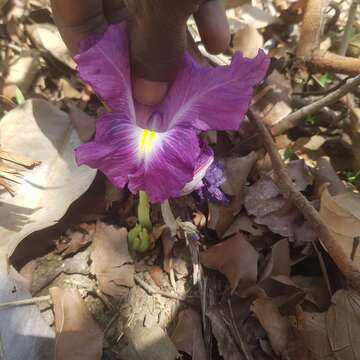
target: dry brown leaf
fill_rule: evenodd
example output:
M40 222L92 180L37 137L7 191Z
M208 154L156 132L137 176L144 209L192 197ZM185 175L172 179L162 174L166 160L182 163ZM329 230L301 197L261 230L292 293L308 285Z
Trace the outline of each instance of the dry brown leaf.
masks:
M243 212L241 212L235 219L222 236L223 239L232 235L234 235L240 231L248 233L254 236L260 236L264 233L263 232L247 214Z
M50 288L50 294L54 305L56 338L56 360L101 360L102 356L103 340L103 333L92 317L85 303L79 293L77 289L73 288L59 289L61 288Z
M302 159L300 160L296 160L290 161L287 165L287 169L291 178L295 184L295 188L299 191L304 191L307 187L313 183L314 178L313 176L306 165L304 160Z
M275 354L280 355L286 350L288 341L288 335L289 329L287 319L281 315L278 309L270 299L266 299L258 298L253 304L251 308L257 317L263 327L267 333L273 350L274 350Z
M235 34L233 40L233 49L236 51L240 51L245 57L250 58L254 58L258 53L259 49L263 47L263 37L254 26L250 23L251 24L244 24L243 28L240 28Z
M99 284L99 288L105 293L115 297L122 296L127 293L127 289L134 286L134 268L133 261L128 251L127 232L126 228L117 228L98 221L96 226L96 230L91 250L91 271L97 278Z
M357 249L355 238L360 236L360 195L355 193L349 192L344 193L333 196L332 197L326 187L321 194L321 200L320 215L326 223L336 240L338 244L348 256L349 258L353 258L354 264L360 268L360 253Z
M208 228L212 230L215 230L218 236L222 237L226 230L227 230L234 220L234 214L232 208L219 205L213 203L209 203Z
M335 195L346 192L346 188L344 184L338 176L330 161L330 159L326 157L321 157L318 162L317 170L315 176L315 194L320 196L321 190L324 184L328 184L328 190L331 195Z
M152 266L149 271L149 274L152 279L156 285L160 288L162 287L162 269L158 266Z
M282 74L275 70L270 75L266 80L262 88L254 98L253 103L254 103L254 107L267 125L272 126L276 124L292 112L291 101L292 86L290 80L288 79Z
M257 268L258 254L254 247L247 241L245 236L241 234L237 234L228 240L222 242L211 247L200 254L200 262L206 267L217 270L224 274L229 282L232 293L238 286L242 291L255 284L257 280Z
M44 100L36 99L25 102L5 115L0 122L0 142L3 148L11 153L20 154L26 154L27 157L41 161L40 165L29 171L24 172L18 183L11 184L17 196L13 197L6 193L1 193L0 222L0 253L2 257L10 255L21 240L33 232L47 227L60 220L70 205L74 201L87 190L95 177L96 171L85 166L77 167L74 156L74 149L80 142L76 133L72 128L68 116Z
M207 360L207 354L205 345L202 333L202 323L200 315L195 311L190 308L182 311L179 315L177 324L173 334L171 338L176 347L179 351L183 351L191 356L193 360Z

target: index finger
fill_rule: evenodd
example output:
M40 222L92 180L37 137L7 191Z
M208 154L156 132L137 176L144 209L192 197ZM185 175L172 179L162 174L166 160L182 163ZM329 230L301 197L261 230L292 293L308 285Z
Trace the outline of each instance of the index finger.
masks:
M66 45L74 55L77 51L81 40L88 36L92 32L105 30L106 24L106 20L104 14L102 0L51 0L51 4L54 20Z

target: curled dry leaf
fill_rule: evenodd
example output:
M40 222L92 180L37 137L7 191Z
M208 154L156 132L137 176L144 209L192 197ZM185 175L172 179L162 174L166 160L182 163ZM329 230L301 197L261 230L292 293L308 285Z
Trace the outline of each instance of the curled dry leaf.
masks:
M339 245L350 258L352 258L355 265L360 269L360 253L357 244L357 239L360 234L360 195L355 193L349 192L342 193L334 196L331 196L327 188L322 191L321 200L320 215L326 223Z
M80 142L76 133L72 128L68 116L44 100L28 100L22 105L7 113L0 122L0 142L4 149L12 153L25 154L30 158L41 161L40 165L29 171L24 172L19 182L12 185L16 193L15 198L6 193L1 193L0 222L0 257L10 255L20 241L33 232L51 226L64 215L71 203L86 191L94 179L96 172L88 167L78 167L75 163L73 150Z
M53 56L58 60L71 68L75 70L76 65L63 41L56 26L52 24L44 23L36 23L38 24L27 25L26 28L27 31L37 48L47 50Z
M286 350L288 341L288 333L289 331L287 319L281 315L278 309L275 305L270 299L266 299L258 298L253 304L251 308L257 317L259 321L267 333L272 347L276 355L280 355Z
M212 203L209 202L208 207L209 207L208 224L208 229L215 230L218 236L222 237L223 235L235 219L233 211L230 207L227 207Z
M93 239L95 232L95 224L88 224L84 223L84 224L79 225L79 227L73 231L68 231L66 234L67 237L65 239L57 240L56 243L56 249L57 253L62 253L62 256L67 256L73 254L77 252L89 244Z
M56 360L99 360L102 358L103 336L102 331L92 317L86 305L77 289L73 288L59 289L61 288L50 288L50 294L54 305L56 338Z
M183 310L179 315L177 324L173 334L171 338L176 347L179 351L183 351L191 356L193 360L207 360L207 356L206 349L202 333L202 324L200 315L195 311L189 308L190 309Z
M257 268L258 254L254 247L248 242L245 236L241 234L237 234L228 240L222 242L209 248L209 249L201 253L200 254L200 262L205 266L212 269L217 270L224 274L229 282L232 293L238 286L240 290L244 290L255 284L257 280Z
M245 191L245 187L247 180L252 168L257 160L257 152L252 152L247 155L243 157L238 158L234 158L225 160L225 176L226 180L222 187L223 191L227 194L235 197L232 201L231 206L235 214L241 210L244 201Z
M115 297L122 296L127 293L127 289L134 286L134 268L133 261L128 250L127 230L124 228L117 228L98 221L96 226L96 230L91 250L91 271L97 278L99 284L99 288L105 293Z

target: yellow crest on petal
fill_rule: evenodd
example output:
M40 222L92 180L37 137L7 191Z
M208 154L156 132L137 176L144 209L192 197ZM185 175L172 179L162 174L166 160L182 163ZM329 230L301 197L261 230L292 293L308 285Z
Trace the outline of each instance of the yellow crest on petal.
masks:
M154 141L156 136L156 132L154 131L144 129L142 132L141 137L140 135L139 150L141 155L149 154L152 150L154 145Z

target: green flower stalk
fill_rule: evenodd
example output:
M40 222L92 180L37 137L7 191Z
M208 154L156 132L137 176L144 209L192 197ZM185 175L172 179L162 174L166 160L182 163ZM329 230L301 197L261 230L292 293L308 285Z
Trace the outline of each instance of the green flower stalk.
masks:
M150 217L150 206L147 194L143 191L139 191L138 217L138 222L133 229L130 230L128 234L128 242L130 249L140 252L145 252L149 249L150 245L150 234L152 230L152 225Z

